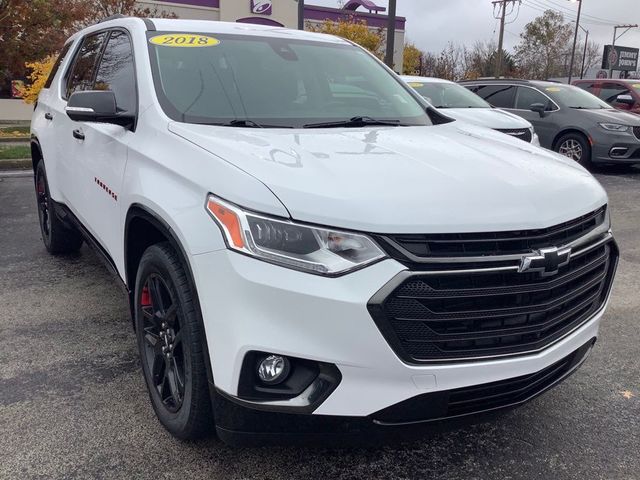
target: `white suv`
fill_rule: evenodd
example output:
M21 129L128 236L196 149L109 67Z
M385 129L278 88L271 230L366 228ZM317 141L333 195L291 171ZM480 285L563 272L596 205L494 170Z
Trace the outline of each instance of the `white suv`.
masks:
M460 417L521 404L561 381L581 364L596 339L619 254L611 234L606 194L596 180L575 162L503 134L444 118L368 52L342 39L318 34L244 24L158 19L115 18L88 28L71 37L39 98L32 121L33 163L43 241L52 255L77 251L84 240L101 252L127 290L143 368L153 407L163 425L178 438L193 438L215 431L228 442L267 438L277 433L378 431L390 426Z

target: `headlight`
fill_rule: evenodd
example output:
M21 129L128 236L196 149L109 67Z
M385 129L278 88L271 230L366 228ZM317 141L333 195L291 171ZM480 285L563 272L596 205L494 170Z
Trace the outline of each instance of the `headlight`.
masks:
M206 209L222 230L228 248L254 257L259 259L286 267L320 275L333 276L340 275L364 267L385 257L384 252L367 236L318 227L314 227L268 217L247 211L211 195L207 199Z
M626 132L628 131L630 127L626 125L611 123L599 123L600 126L604 129L610 131L622 132Z

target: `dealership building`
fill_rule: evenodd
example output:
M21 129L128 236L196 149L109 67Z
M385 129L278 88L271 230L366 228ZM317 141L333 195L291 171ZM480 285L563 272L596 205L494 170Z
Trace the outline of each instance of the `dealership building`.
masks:
M298 22L298 4L296 0L138 0L139 6L175 13L180 18L214 20L245 23L251 23L291 28L297 28ZM341 8L334 8L308 4L304 4L304 15L305 25L317 25L327 20L338 21L345 20L365 22L370 29L386 31L388 19L385 8L377 5L371 0L347 0ZM396 23L394 62L394 68L398 71L402 69L406 18L397 16Z

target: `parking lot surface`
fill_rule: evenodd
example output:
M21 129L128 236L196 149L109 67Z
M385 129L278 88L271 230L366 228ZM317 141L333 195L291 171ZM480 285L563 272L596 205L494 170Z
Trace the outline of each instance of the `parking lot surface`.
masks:
M230 448L213 439L190 444L173 439L157 422L147 396L124 296L114 279L93 252L85 246L77 256L49 257L41 242L31 178L0 177L0 429L0 479L59 478L304 479L428 479L640 479L640 168L633 171L607 170L597 175L610 196L615 234L621 248L621 259L612 300L602 325L600 339L586 364L566 382L525 406L500 416L493 422L476 424L448 433L428 433L419 439L372 448L333 448L330 443L308 447Z

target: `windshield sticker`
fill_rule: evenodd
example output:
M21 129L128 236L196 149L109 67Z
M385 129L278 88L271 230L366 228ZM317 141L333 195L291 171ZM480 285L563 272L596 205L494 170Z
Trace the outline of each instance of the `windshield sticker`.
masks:
M559 87L547 87L545 90L549 92L560 92L561 90L561 88Z
M640 83L635 83L637 84L633 84L633 88L638 89L640 89Z
M183 33L177 33L173 34L169 34L157 35L149 39L149 42L155 45L170 47L177 47L181 48L188 47L210 47L219 45L221 43L218 39L209 36Z
M409 82L408 85L415 88L423 87L424 85L423 83L415 82Z

